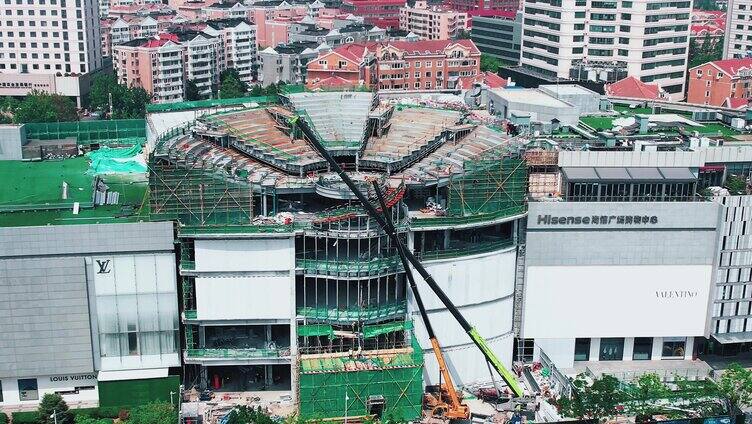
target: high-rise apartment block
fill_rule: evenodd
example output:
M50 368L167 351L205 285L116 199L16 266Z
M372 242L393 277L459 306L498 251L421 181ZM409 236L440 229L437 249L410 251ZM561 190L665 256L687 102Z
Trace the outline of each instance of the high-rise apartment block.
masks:
M75 98L80 106L82 98L88 94L92 74L103 67L98 5L97 0L3 0L0 18L0 96L23 96L34 90L56 93Z
M685 80L689 41L691 1L654 2L645 0L525 0L524 7L522 56L521 63L523 67L544 77L613 82L628 76L638 77L642 82L658 84L676 99L681 99L685 90Z
M729 0L726 17L726 25L724 43L724 58L738 58L752 56L752 0Z

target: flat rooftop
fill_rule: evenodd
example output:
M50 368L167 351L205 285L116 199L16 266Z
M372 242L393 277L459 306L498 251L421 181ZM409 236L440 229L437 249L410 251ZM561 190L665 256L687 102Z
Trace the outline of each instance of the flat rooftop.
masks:
M95 177L87 172L89 168L88 158L82 157L74 157L69 159L34 161L0 161L0 179L6 189L0 191L0 226L25 226L131 222L148 218L148 204L145 200L148 189L146 175L113 175L101 176L102 180L111 190L119 193L118 204L94 206L93 201L94 183ZM63 198L63 187L67 183L67 198ZM74 206L77 202L79 208L78 213L74 214Z
M510 89L496 89L492 91L500 97L510 102L523 103L532 106L538 106L558 108L572 108L573 106L568 103L558 99L538 89L526 89L512 88Z

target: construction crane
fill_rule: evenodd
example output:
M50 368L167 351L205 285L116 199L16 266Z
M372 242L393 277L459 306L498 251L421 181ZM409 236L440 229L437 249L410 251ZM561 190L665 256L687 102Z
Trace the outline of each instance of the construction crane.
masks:
M524 397L524 392L516 378L501 362L488 345L486 341L479 333L465 318L413 253L407 249L399 238L395 228L388 223L386 219L360 190L352 179L348 176L320 142L316 134L304 119L294 118L292 124L298 126L310 143L350 189L363 206L368 215L385 231L397 248L404 265L409 280L411 277L409 264L416 269L428 286L436 295L482 353L488 363L499 375L506 384L512 393L512 398L519 398ZM443 359L439 345L435 338L429 332L435 352L439 352L437 359ZM427 325L427 331L430 326L423 308L420 313ZM411 288L415 296L418 287L413 288L414 282L410 281ZM451 379L444 378L447 389L451 384ZM422 300L418 307L422 308ZM448 376L449 372L441 372ZM419 294L416 298L416 304L419 298ZM455 402L451 398L449 402Z
M408 282L430 340L433 351L439 367L439 384L437 393L427 393L426 397L431 417L440 417L452 420L467 420L470 415L468 406L462 403L447 368L443 353L428 316L408 261L404 253L405 246L400 241L396 247L404 268ZM386 224L385 233L397 235L387 204L377 182L373 180L373 186Z

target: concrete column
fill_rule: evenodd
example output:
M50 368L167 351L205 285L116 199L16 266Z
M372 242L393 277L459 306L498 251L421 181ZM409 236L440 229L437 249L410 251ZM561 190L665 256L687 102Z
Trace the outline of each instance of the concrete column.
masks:
M198 331L198 339L199 337L198 343L198 347L201 348L205 348L206 346L205 327L203 326L199 326Z
M694 344L695 337L687 337L686 343L685 346L685 352L684 359L687 360L693 360Z
M207 367L202 365L200 368L200 381L199 386L203 388L206 388L211 386L211 382L209 380L208 375L208 371Z
M269 344L272 340L272 327L271 325L267 325L265 326L266 338L267 344Z
M294 266L290 271L291 286L290 290L291 302L291 316L293 317L290 321L290 351L291 355L290 366L290 380L291 388L290 393L293 405L297 403L298 383L298 369L299 359L296 316L296 296L295 271ZM294 238L290 239L291 245L289 252L291 263L295 263L295 247Z
M271 365L265 365L265 374L264 372L265 378L265 385L269 388L272 386L273 382L273 369Z
M651 357L652 360L658 360L662 359L663 338L661 337L654 337L653 340L652 352Z
M448 229L446 230L444 230L444 248L445 250L449 248L450 240L450 230Z
M589 360L592 361L598 361L599 359L600 345L600 338L591 338L590 351Z
M633 357L634 342L634 338L632 337L627 337L624 342L623 357L623 361L632 361Z

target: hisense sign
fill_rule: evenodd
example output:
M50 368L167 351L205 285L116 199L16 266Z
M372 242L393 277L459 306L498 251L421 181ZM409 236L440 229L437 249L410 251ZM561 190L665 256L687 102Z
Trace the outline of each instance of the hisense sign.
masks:
M569 225L610 225L614 224L619 225L654 225L658 223L658 217L654 215L602 215L580 216L564 216L538 215L537 220L537 225L560 225L564 226Z

